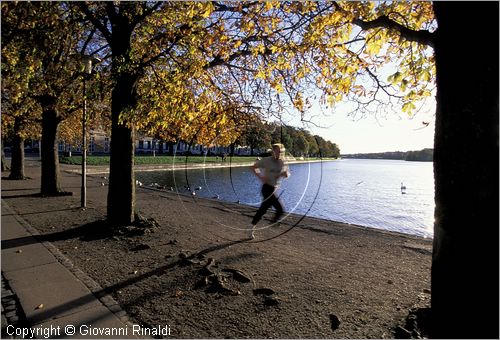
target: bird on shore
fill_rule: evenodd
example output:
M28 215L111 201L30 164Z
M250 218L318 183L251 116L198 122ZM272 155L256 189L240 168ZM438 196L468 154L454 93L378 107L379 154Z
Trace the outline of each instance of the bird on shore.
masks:
M403 194L407 193L404 191L406 190L406 186L402 183L404 182L401 182L401 193Z

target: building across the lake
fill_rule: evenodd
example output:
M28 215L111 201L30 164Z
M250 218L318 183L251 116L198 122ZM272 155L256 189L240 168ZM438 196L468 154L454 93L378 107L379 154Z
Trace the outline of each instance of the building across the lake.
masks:
M188 155L222 155L231 153L231 146L226 146L212 145L208 146L180 141L176 143L167 142L146 136L139 136L135 142L135 154L140 155L160 155L165 154ZM109 135L101 131L92 130L87 141L87 151L88 155L105 155L110 153L110 139ZM72 143L61 141L57 144L59 153L64 155L81 154L81 143ZM234 145L234 154L243 156L252 154L250 147L246 146ZM28 151L38 152L40 143L37 139L32 141L26 141L25 145ZM254 149L252 153L256 155L266 150Z

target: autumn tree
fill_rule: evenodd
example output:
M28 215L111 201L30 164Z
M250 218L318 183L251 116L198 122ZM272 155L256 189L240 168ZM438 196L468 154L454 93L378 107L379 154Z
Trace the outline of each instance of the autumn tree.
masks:
M109 80L106 76L107 71L105 67L99 67L99 73L94 70L94 74L87 75L85 94L82 89L78 86L74 87L74 91L80 91L80 95L77 93L74 94L81 99L80 102L82 102L85 95L86 103L86 137L89 141L91 134L97 131L109 134L111 125L110 116L110 106L109 95L110 85ZM72 147L77 146L81 147L82 141L82 125L83 121L81 113L83 109L78 102L76 114L66 115L65 119L61 121L58 131L58 140L68 144Z
M498 322L498 155L498 3L478 3L434 2L433 7L436 16L437 30L429 30L409 25L406 19L420 16L413 9L423 3L410 3L412 9L408 16L384 15L373 18L358 18L353 21L364 29L389 32L409 41L416 41L418 46L433 46L433 53L421 60L436 61L435 67L437 94L436 126L434 143L435 209L434 241L431 280L432 290L432 323L431 336L439 338L498 338ZM424 80L428 78L427 71L419 67L420 63L409 63L402 73L395 73L391 81L401 81L402 87L409 70L420 70L416 79ZM473 41L480 51L465 42ZM478 226L480 230L474 230L473 226Z
M40 135L40 109L34 100L28 97L20 96L16 96L17 86L10 82L8 75L10 68L6 67L2 69L3 76L2 83L2 136L3 140L9 139L12 143L11 152L11 161L9 179L18 180L25 179L24 166L25 161L24 156L24 143L27 138L38 138Z
M34 83L30 79L34 69L32 65L37 62L29 53L25 45L16 43L16 39L23 30L15 24L16 15L12 15L7 4L2 4L2 52L2 135L3 139L10 138L12 142L12 155L9 179L24 179L24 142L27 137L35 137L39 132L38 125L40 121L40 110L35 100L26 94Z
M498 296L489 289L498 285L497 243L497 214L493 214L488 202L498 202L497 185L489 185L485 191L470 189L471 197L465 197L456 183L483 183L488 180L497 181L498 166L486 167L478 174L470 159L465 159L459 138L471 133L477 136L468 146L487 151L489 156L498 154L498 86L498 48L482 55L459 40L472 35L484 46L489 44L482 29L484 22L498 24L498 5L461 5L443 2L313 2L107 3L78 3L81 9L110 45L112 57L112 138L110 186L108 197L108 218L112 223L127 224L134 220L133 133L135 112L142 98L152 95L159 108L146 117L152 124L188 125L211 112L222 112L229 107L248 107L259 113L266 112L279 115L287 111L306 120L314 99L329 108L344 100L350 100L354 106L354 112L361 115L384 110L414 114L420 101L429 96L437 84L437 100L435 148L436 218L432 275L434 334L438 336L455 336L452 319L468 329L462 334L471 335L478 328L470 326L457 303L460 290L479 292L460 301L474 312L472 324L477 325L483 317L492 326L479 329L479 335L488 336L498 334L498 313L481 313L480 302L489 301L498 309ZM476 271L460 276L460 262L470 266L488 261L494 264L487 273ZM474 224L474 217L485 227L486 240L477 232L472 239L465 228L458 226L464 221ZM488 282L488 289L481 289L476 282ZM166 80L156 85L146 77ZM449 60L463 60L460 68ZM475 251L465 256L467 245ZM480 66L482 72L476 72L471 65ZM314 98L316 89L322 91L319 98ZM444 17L447 9L455 14ZM480 248L481 241L491 242ZM387 78L387 69L393 69Z
M87 3L81 2L76 4L85 16L99 32L109 47L111 56L111 79L113 83L111 94L111 142L110 175L107 210L108 220L112 225L127 225L135 220L135 184L133 168L134 161L134 128L126 125L123 121L123 115L135 109L137 105L138 95L138 82L145 72L145 64L150 63L150 55L144 56L145 50L140 53L134 49L132 37L135 29L149 16L162 6L161 2L151 3L125 2ZM168 42L168 37L158 37L158 39L163 38ZM169 39L180 39L180 35Z
M40 2L36 3L24 2L7 2L2 4L2 71L18 68L22 68L24 72L10 72L7 81L15 88L11 89L9 100L34 100L40 108L40 117L42 128L41 148L42 160L42 166L41 195L58 195L64 193L60 188L57 140L59 126L62 121L81 108L81 99L78 95L81 91L78 76L81 72L80 68L81 63L78 59L77 45L84 40L85 30L78 21L73 20L68 6L63 3Z
M237 131L226 126L234 121L240 121L241 113L262 111L262 107L254 107L255 102L263 102L272 107L268 89L263 83L276 83L276 79L265 76L265 64L274 65L273 60L264 60L272 51L279 52L277 45L271 49L265 47L266 36L262 35L264 27L251 26L257 15L271 11L273 7L263 3L238 4L231 6L215 3L175 2L139 3L133 2L109 3L78 3L77 5L85 16L98 30L109 46L111 57L111 78L114 84L111 99L112 122L111 137L110 185L108 195L108 220L115 225L129 224L134 221L135 196L133 165L133 143L134 129L147 122L150 127L155 122L159 131L166 126L180 125L183 133L190 134L189 129L196 131L195 139L201 138L199 134L210 135L202 129L210 125L213 132L216 125L221 126L220 131ZM266 13L260 21L267 28L278 25ZM253 58L258 62L254 68L245 67ZM294 30L293 23L282 23ZM147 100L153 100L154 108ZM147 111L147 117L139 116ZM279 67L285 69L282 61ZM297 96L296 103L301 102Z
M349 89L357 98L351 98L359 110L369 109L370 105L380 106L384 97L410 114L417 107L416 100L429 94L436 74L437 102L434 159L436 202L432 272L432 337L498 338L498 28L498 3L410 2L354 3L332 3L350 22L361 29L353 40L362 39L357 51L345 50L346 63L324 64L325 68L341 70L337 65L346 67L343 75L355 80L358 70L366 70L369 80L374 82L371 90L349 79L343 88L340 78L338 84L341 89ZM396 62L397 70L385 81L375 72L387 62L389 57ZM472 41L483 53L468 45L465 41ZM481 226L481 231L470 231L473 225ZM326 91L326 100L337 100ZM369 101L358 100L367 94ZM419 85L428 81L431 87ZM485 162L490 164L480 167L476 165ZM486 269L478 264L486 264Z
M432 274L432 311L435 324L433 337L462 338L499 338L498 254L499 250L498 181L498 122L499 115L498 108L499 89L498 84L498 42L499 8L497 2L477 2L456 3L434 2L434 9L439 28L435 33L435 48L437 83L437 105L434 150L435 196L436 201Z

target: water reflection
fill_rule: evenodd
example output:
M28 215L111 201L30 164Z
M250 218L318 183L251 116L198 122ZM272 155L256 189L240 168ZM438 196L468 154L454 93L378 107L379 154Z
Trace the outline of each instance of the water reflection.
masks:
M389 230L427 237L433 236L434 187L432 162L413 162L381 160L350 160L305 164L290 164L291 176L283 181L278 193L288 213L307 214L315 217ZM260 203L260 184L248 167L226 168L147 172L137 172L135 177L146 185L153 183L169 188L181 194L192 195L193 191L198 197L217 198L224 201L234 202L257 207ZM405 194L400 193L402 181L406 187Z

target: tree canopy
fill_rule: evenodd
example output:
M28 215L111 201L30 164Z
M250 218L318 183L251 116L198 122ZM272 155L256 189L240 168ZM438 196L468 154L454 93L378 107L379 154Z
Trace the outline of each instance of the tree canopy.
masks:
M95 44L102 47L99 53L104 56L112 53L111 33L118 26L108 25L120 16L120 10L128 13L131 34L128 60L115 61L137 78L137 103L133 109L121 113L120 122L151 132L201 142L211 139L214 130L234 132L235 121L241 123L251 114L279 117L283 111L297 112L306 121L310 118L308 110L315 101L329 108L346 99L356 104L358 112L375 111L383 104L411 114L415 111L417 101L430 95L435 72L431 53L428 49L431 40L427 32L435 27L431 3L315 2L248 2L239 4L231 2L159 2L112 5L104 3L79 4L82 11L100 32L100 38L96 33ZM408 38L399 32L403 27L407 32L420 31L421 35ZM390 63L397 67L397 72L387 74L385 67ZM227 141L235 140L236 135L227 135ZM321 90L321 97L317 99L315 89Z
M498 337L498 313L483 313L482 302L499 300L488 295L498 287L498 260L489 272L475 270L465 281L462 268L479 268L477 262L491 260L498 251L498 218L498 190L488 181L497 179L498 163L476 169L483 160L498 154L498 45L491 49L491 41L498 42L498 3L458 4L454 2L382 2L318 1L110 2L2 2L2 108L2 131L12 128L19 138L36 132L31 126L42 118L42 134L50 147L42 154L42 192L53 193L58 191L57 185L44 189L48 174L58 173L54 146L60 121L77 108L81 82L76 80L79 71L72 59L75 52L97 56L103 60L100 66L109 85L109 107L104 110L111 113L111 147L108 219L111 225L125 225L134 221L135 201L133 141L136 128L169 140L177 138L201 142L217 139L233 143L241 133L239 128L262 118L280 119L287 114L299 117L303 122L311 122L311 108L317 104L326 111L344 100L352 104L353 113L363 115L371 112L400 111L411 115L418 110L420 101L430 96L436 83L437 112L434 157L436 184L436 233L433 260L433 310L437 337L474 336L478 324L487 324L480 332L485 337ZM459 288L479 294L462 300L474 312L472 323L461 309ZM314 138L294 131L300 141L292 146L300 150L316 148ZM486 225L487 237L482 238L469 230L468 225ZM465 333L450 331L456 323L467 328ZM477 45L463 45L467 37ZM495 36L489 42L486 30ZM283 134L283 143L291 141ZM470 195L463 195L463 186Z
M232 143L243 133L241 127L256 119L281 119L287 114L300 117L303 122L311 122L311 106L318 105L324 109L334 109L336 103L346 100L353 103L353 111L363 114L378 111L382 108L414 113L418 101L431 94L435 74L433 56L428 47L433 45L432 32L435 27L431 2L338 2L328 1L288 2L270 1L230 2L102 2L2 3L3 46L15 46L5 51L2 70L7 75L5 85L13 87L4 97L13 101L32 97L39 106L46 121L46 139L54 145L60 122L81 105L79 97L81 82L77 81L80 63L74 60L75 54L85 54L102 59L100 70L109 87L109 106L100 112L111 112L111 164L109 205L113 205L115 192L128 188L125 200L132 220L134 211L133 164L133 133L137 129L170 141L181 139L205 144L217 139L220 145ZM74 126L69 120L60 132L70 139L76 139ZM312 141L303 135L294 147L304 150ZM13 72L21 59L28 65L22 73ZM123 163L128 165L130 175L123 177ZM397 72L389 71L395 65ZM37 110L27 110L33 115Z

